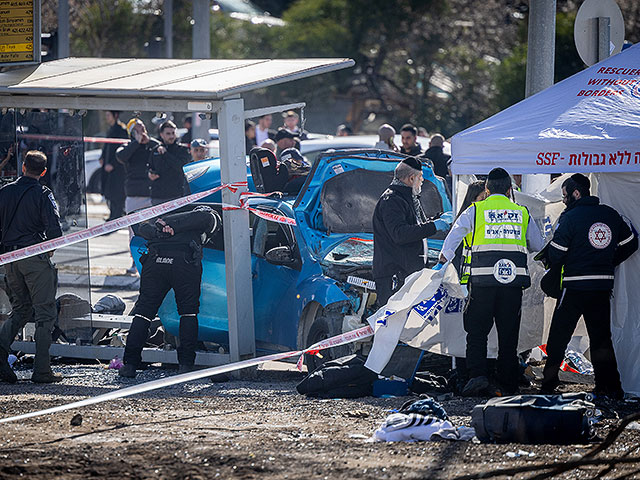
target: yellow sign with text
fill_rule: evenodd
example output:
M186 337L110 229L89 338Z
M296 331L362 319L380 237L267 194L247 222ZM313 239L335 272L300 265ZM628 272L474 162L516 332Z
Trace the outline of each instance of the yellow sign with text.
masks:
M39 18L40 0L0 0L0 65L6 65L39 61L39 43L40 37L39 26ZM38 43L34 44L34 37Z

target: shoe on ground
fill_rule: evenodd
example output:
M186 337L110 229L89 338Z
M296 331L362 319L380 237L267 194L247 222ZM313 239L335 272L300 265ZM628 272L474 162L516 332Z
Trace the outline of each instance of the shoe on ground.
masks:
M135 264L134 264L126 270L126 274L129 275L138 275L138 271Z
M119 376L127 378L135 378L137 373L136 372L136 368L134 365L130 364L124 364L118 371Z
M17 377L15 373L9 364L6 358L0 360L0 380L10 383L17 383Z
M486 390L489 386L489 382L487 376L480 376L478 377L474 377L469 380L464 387L462 391L462 395L467 397L478 396L484 394Z
M38 373L33 372L31 379L32 382L37 383L53 383L62 382L63 378L62 374L49 371L50 372Z
M225 373L221 373L223 374L212 375L214 376L209 377L211 382L214 383L222 383L227 382L230 380L230 376Z

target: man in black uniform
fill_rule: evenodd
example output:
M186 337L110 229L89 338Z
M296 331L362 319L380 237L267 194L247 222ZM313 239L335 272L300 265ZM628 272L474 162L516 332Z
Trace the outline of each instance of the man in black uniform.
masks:
M124 355L124 365L119 371L120 376L133 378L142 361L141 354L148 337L150 324L169 290L174 290L180 320L179 331L179 345L177 351L180 373L192 370L195 362L198 333L198 319L202 266L201 261L203 244L214 234L221 224L219 214L207 207L198 207L193 211L166 215L154 221L144 222L138 227L138 234L148 240L148 252L140 259L143 265L140 282L140 294L132 312L134 317L127 339Z
M610 297L614 282L614 269L631 255L638 247L637 236L618 213L611 207L600 204L598 197L590 196L590 180L582 174L573 174L562 186L563 200L567 207L560 217L558 226L548 247L546 261L552 267L562 267L562 291L552 319L547 346L547 357L542 386L542 393L553 393L558 384L558 370L564 358L566 348L580 317L584 317L590 341L591 357L595 375L595 393L617 399L623 398L623 392L612 343L610 321Z
M124 215L125 207L125 192L124 188L125 176L125 172L123 164L116 160L116 156L117 144L107 143L103 146L101 158L102 168L102 192L104 196L108 201L110 212L108 220L113 220ZM119 111L106 111L105 117L109 126L106 136L108 138L121 138L126 139L128 136L125 125L119 119Z
M30 321L36 321L35 335L36 351L32 377L32 381L38 383L48 383L62 381L62 375L51 372L49 350L52 340L51 334L57 314L55 299L57 284L57 275L56 270L50 259L53 252L50 252L16 261L6 265L6 278L11 293L12 311L9 319L4 322L0 329L0 379L13 383L17 381L16 376L7 363L8 353L17 333ZM39 180L46 172L47 159L44 153L33 150L26 153L22 168L23 176L0 190L0 221L3 252L12 251L58 237L62 234L57 204L50 189L40 184Z
M431 222L427 219L420 202L420 194L423 181L422 165L415 157L408 157L398 164L395 170L393 181L381 196L375 208L372 222L374 239L373 273L376 284L377 299L379 307L385 305L390 297L403 285L407 276L425 267L426 251L424 240L439 231L447 231L449 224L441 218Z

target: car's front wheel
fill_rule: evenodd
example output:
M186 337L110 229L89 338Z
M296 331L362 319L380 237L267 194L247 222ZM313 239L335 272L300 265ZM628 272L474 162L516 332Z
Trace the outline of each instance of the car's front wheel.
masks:
M340 334L342 330L342 316L319 316L315 318L308 332L305 345L309 347L323 340ZM320 351L321 356L305 354L305 364L309 372L311 372L319 367L326 362L353 353L352 344L348 344L343 346L328 348Z

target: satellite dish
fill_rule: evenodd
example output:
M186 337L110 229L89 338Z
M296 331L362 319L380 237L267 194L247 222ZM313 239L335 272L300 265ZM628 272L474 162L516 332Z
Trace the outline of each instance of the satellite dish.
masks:
M574 39L576 47L580 57L586 65L591 66L599 61L598 54L598 18L609 18L610 26L610 42L609 55L614 55L621 51L624 41L624 36L625 30L623 17L619 7L614 0L585 0L580 7L577 14L574 25Z

